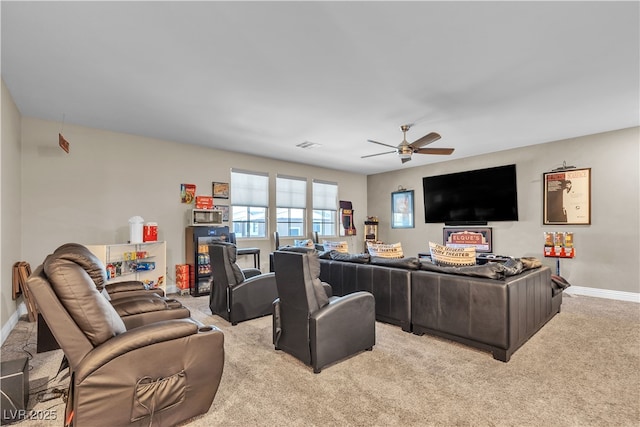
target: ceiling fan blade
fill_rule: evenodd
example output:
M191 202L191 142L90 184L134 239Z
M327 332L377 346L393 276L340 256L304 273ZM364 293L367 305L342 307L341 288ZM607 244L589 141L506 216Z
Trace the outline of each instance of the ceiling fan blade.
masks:
M423 146L434 142L440 139L441 137L438 133L434 132L432 132L415 141L411 144L410 145L415 148L419 148Z
M377 156L387 154L396 153L396 150L392 151L385 152L374 154L369 155L361 156L361 158L365 158Z
M369 142L385 146L393 148L398 148L395 146L384 143L379 142L372 140L366 140Z
M423 154L444 155L449 155L453 153L455 149L451 148L422 148L420 149L414 150L414 153Z
M401 158L402 164L403 164L411 160L411 157L406 157L408 158Z

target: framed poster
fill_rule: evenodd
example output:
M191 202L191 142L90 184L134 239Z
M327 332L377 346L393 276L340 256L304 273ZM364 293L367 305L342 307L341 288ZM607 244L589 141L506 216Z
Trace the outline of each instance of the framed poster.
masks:
M180 189L180 197L181 203L191 204L195 201L196 185L194 184L181 184Z
M488 253L492 252L492 227L471 227L463 228L443 227L443 244L448 247L459 248L475 247L476 252Z
M216 182L212 182L212 196L215 198L228 199L229 197L229 185L228 183Z
M414 228L414 190L402 190L400 191L392 192L391 198L392 204L391 227L394 228Z
M222 213L222 221L224 222L228 222L229 220L229 206L227 205L215 205L214 208L216 210L220 210Z
M591 225L591 168L583 168L548 172L543 174L543 225Z

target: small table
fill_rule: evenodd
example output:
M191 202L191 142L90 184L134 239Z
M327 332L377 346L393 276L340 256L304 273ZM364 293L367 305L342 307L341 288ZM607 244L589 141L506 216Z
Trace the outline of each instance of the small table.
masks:
M259 269L260 267L260 249L258 248L238 248L237 250L237 254L238 256L245 255L253 255L254 259L254 267Z

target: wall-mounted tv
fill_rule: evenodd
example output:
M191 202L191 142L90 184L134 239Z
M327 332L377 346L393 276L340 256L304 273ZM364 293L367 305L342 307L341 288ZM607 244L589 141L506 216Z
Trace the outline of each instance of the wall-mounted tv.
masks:
M478 225L485 224L490 221L518 221L518 215L516 173L516 164L502 166L427 177L423 177L425 223L444 223L450 225Z

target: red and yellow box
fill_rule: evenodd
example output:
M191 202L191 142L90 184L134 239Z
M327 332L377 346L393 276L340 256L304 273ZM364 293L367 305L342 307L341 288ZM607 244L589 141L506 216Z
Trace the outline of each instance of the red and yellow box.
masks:
M213 197L211 196L196 196L195 207L197 209L213 209Z
M176 286L181 289L185 289L189 288L189 264L183 264L181 265L176 265Z

